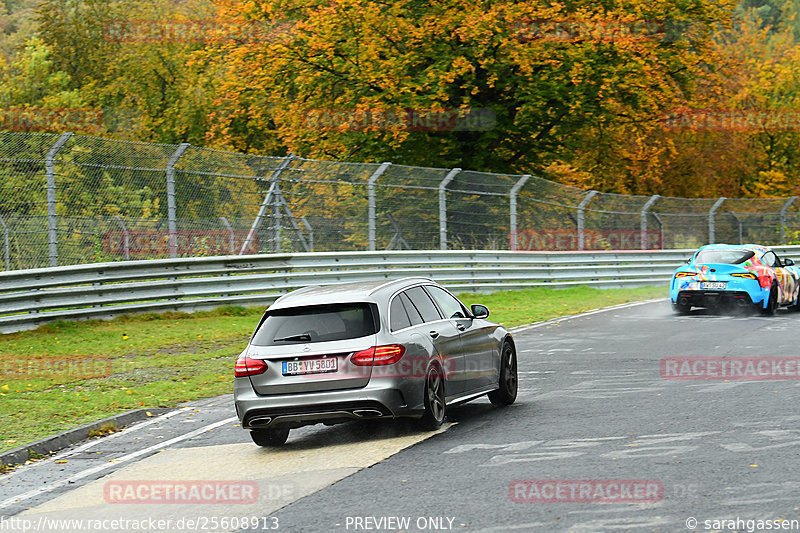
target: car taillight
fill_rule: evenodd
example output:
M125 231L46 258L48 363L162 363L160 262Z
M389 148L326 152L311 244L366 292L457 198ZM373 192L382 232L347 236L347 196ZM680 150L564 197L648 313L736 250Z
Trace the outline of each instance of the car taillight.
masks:
M675 273L675 278L685 277L688 276L693 276L697 274L696 272L679 272Z
M352 363L359 366L380 365L386 365L393 364L401 359L405 352L405 348L401 345L387 345L374 347L354 353L350 358Z
M752 280L758 279L756 275L752 273L748 272L746 273L731 273L731 276L736 277L746 278L749 279L754 279Z
M247 357L241 357L236 361L235 368L235 377L243 377L261 374L265 372L269 368L266 362L262 360L254 359Z

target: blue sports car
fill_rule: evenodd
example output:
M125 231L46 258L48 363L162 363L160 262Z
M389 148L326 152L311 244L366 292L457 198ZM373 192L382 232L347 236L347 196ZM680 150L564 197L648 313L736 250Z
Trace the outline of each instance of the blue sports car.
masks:
M673 310L682 314L688 313L693 307L718 308L722 307L755 308L768 315L773 314L778 306L787 306L794 311L800 310L800 270L790 258L781 259L771 248L750 244L741 245L709 244L698 249L687 264L676 269L671 280L670 297Z

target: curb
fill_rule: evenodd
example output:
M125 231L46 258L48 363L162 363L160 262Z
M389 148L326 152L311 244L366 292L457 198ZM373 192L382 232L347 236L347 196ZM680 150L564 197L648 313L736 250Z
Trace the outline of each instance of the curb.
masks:
M141 420L160 415L173 410L172 408L142 408L113 416L78 427L19 447L5 452L0 453L0 465L11 465L24 463L31 459L31 453L38 455L47 455L65 448L71 445L88 439L90 432L100 429L104 425L109 423L119 428Z

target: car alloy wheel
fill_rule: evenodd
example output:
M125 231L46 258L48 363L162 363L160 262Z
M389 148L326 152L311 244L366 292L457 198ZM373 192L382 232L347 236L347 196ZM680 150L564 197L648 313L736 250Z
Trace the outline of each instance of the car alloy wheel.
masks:
M777 284L773 283L770 290L768 302L767 307L761 309L762 314L769 316L774 315L776 311L777 305L777 293L778 289Z
M428 371L425 379L424 400L424 406L425 410L420 422L422 427L429 430L435 430L441 426L445 418L446 405L445 398L445 383L441 372L437 365L433 365Z
M500 406L509 405L515 402L517 394L518 386L517 363L516 353L514 347L510 342L506 341L503 345L501 355L501 364L499 385L498 389L489 393L488 396L492 404Z

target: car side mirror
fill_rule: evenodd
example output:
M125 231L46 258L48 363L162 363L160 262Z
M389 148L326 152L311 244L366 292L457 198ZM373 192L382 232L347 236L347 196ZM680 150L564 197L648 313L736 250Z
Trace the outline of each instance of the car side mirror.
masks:
M785 258L783 261L784 266L794 266L795 264L794 260L789 258Z
M488 317L490 313L488 307L478 304L471 305L471 310L473 317L479 319L483 319Z

